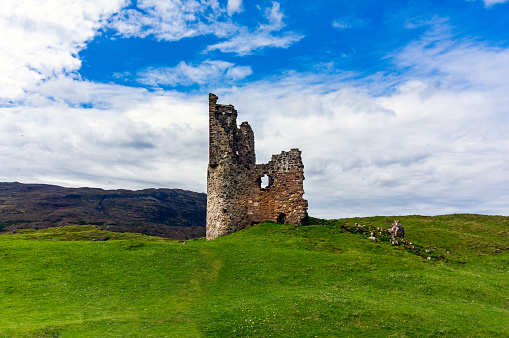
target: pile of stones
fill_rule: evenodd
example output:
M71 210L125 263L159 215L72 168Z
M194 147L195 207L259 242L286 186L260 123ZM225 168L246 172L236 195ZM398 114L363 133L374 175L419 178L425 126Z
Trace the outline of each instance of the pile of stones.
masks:
M395 220L392 225L388 230L391 235L391 244L395 245L399 245L399 242L397 238L404 238L405 234L405 229L398 220Z

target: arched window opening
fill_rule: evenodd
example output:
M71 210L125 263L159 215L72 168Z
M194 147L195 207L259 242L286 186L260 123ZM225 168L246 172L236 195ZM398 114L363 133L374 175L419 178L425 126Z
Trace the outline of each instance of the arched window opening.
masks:
M279 224L285 224L286 219L286 215L283 213L279 213L279 214L276 221Z

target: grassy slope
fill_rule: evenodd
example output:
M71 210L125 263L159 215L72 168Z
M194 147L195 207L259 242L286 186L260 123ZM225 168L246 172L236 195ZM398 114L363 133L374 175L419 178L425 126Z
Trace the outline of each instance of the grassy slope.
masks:
M92 226L60 228L0 236L0 337L271 337L329 337L339 336L402 337L437 336L464 337L509 336L509 217L470 215L449 215L433 217L413 216L398 217L407 230L408 240L419 249L421 255L437 258L443 255L447 261L429 260L401 247L392 247L385 241L374 243L366 239L369 235L350 233L354 223L386 228L394 218L378 217L326 221L312 220L322 226L293 226L265 223L210 242L201 240L182 243L135 235L103 232ZM110 236L109 241L97 241L101 236Z

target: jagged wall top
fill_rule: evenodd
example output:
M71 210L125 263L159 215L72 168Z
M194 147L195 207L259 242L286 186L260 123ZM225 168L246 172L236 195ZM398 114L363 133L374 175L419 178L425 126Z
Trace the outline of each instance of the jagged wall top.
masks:
M209 165L216 165L223 161L225 161L242 164L256 164L254 148L254 134L248 122L244 122L237 128L237 116L238 114L233 105L227 105L217 104L218 97L211 93L209 97Z

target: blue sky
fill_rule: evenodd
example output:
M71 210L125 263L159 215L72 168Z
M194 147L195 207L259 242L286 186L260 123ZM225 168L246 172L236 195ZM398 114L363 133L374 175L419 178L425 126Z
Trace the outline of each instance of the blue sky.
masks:
M302 149L305 168L305 189L311 215L324 218L377 215L468 213L508 214L509 196L509 95L509 0L466 1L291 1L77 0L72 2L61 0L2 1L0 16L0 105L2 139L0 143L1 181L135 189L154 187L182 188L205 193L207 157L207 93L217 93L220 103L233 103L239 112L239 122L249 121L255 132L258 163L267 162L272 154L295 147Z
M256 31L257 26L270 24L266 11L277 3L282 22L275 36L293 35L294 39L284 48L259 47L251 50L237 52L233 50L206 50L211 46L225 41L224 37L219 37L212 33L181 39L174 35L166 36L152 27L142 27L134 33L124 34L114 29L114 24L101 30L101 35L90 41L80 53L83 65L79 72L84 79L103 82L108 81L139 86L136 73L148 68L175 67L181 62L197 65L210 60L219 59L239 66L250 67L253 72L241 83L258 80L290 71L305 72L355 72L358 78L379 72L390 73L402 72L392 62L391 56L410 43L434 29L439 29L452 41L460 40L484 43L490 46L507 47L507 34L504 28L509 24L507 13L498 6L487 8L482 1L457 1L397 1L393 2L367 1L354 2L340 1L320 1L311 3L303 1L281 2L261 1L249 4L243 3L242 10L230 16L226 12L217 19L221 23L234 25ZM154 20L153 16L132 4L128 9ZM115 76L124 73L135 75L119 78ZM176 86L160 86L171 90Z

